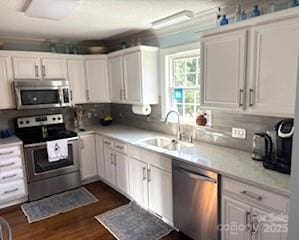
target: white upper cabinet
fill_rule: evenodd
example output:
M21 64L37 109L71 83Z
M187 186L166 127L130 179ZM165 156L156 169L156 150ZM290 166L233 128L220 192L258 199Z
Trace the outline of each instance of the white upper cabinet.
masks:
M133 52L131 53L125 54L123 58L124 68L124 86L125 86L123 96L125 101L132 103L140 103L141 101L141 77L140 66L141 68L140 61L141 53L139 52Z
M255 113L268 115L268 114L280 116L294 116L295 106L296 84L298 75L299 31L299 18L258 25L252 29L250 52L251 54L250 68L249 97L249 111Z
M32 56L16 56L12 58L14 78L15 79L22 79L26 80L31 79L41 79L41 75L40 60L38 57Z
M15 107L15 104L13 92L13 86L12 79L13 81L12 72L10 58L6 56L0 56L0 94L1 98L0 105L0 109L13 108Z
M294 117L296 84L298 77L299 28L299 18L295 8L265 15L260 17L214 30L206 32L202 35L201 98L202 107L208 109L214 109L234 111L240 111L249 114L283 117Z
M158 48L154 47L138 46L111 53L108 55L109 69L109 76L111 84L110 89L112 102L130 104L158 104L158 69L157 71L158 63Z
M123 80L123 69L122 56L112 56L114 57L109 57L108 61L109 77L110 83L110 87L111 101L117 103L121 103L123 100L123 91L124 87Z
M47 57L43 58L42 56L41 61L41 68L42 78L45 79L66 79L67 75L67 72L66 61L64 57L50 58Z
M109 85L108 81L107 64L107 57L104 55L98 55L96 56L89 56L85 58L86 75L87 81L87 97L89 102L100 103L106 102L110 102Z
M202 106L208 108L225 108L235 110L242 110L244 107L244 101L246 66L246 54L247 32L246 30L239 30L224 34L206 37L202 41L202 49L201 53L202 61L201 68L202 66L201 75Z
M72 59L68 59L67 61L68 79L70 82L71 88L71 92L72 100L74 104L82 103L86 103L87 101L86 94L87 84L86 86L85 70L84 59L82 58L76 58Z

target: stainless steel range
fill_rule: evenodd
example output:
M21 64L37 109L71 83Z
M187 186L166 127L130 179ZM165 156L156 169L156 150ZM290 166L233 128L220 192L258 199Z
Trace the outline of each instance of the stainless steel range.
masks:
M80 180L79 153L79 142L77 134L75 132L67 130L65 126L62 114L55 114L53 115L48 115L18 118L15 121L15 127L16 135L23 141L24 147L24 154L28 185L29 200L32 201L60 192L80 186L81 182ZM46 142L61 139L68 139L68 158L53 162L48 160L48 156Z

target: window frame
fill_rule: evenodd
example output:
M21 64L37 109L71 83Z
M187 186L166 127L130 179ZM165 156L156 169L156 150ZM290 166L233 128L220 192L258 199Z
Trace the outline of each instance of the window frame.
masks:
M183 45L167 49L160 50L161 74L161 78L160 76L161 82L161 116L163 121L168 111L173 109L171 108L172 102L172 92L174 72L173 69L174 68L173 61L179 59L187 58L191 58L200 55L200 43L191 43L193 44ZM195 124L195 120L196 116L190 118L182 117L181 119L183 123L188 124ZM201 84L200 76L198 76L198 90L200 94L200 82ZM199 64L198 75L200 75L201 61L200 56L198 64ZM175 122L177 122L175 118L169 120ZM191 89L195 89L192 86ZM186 89L188 88L183 88Z

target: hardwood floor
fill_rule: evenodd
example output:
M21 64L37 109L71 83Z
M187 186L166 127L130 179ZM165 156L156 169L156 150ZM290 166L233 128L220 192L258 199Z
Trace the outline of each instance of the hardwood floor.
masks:
M71 240L84 239L105 240L116 239L93 217L95 216L128 203L129 200L102 182L97 182L84 186L100 200L96 203L67 212L36 223L28 224L26 218L21 211L20 206L16 206L9 208L0 210L0 216L4 217L9 223L12 228L13 234L13 240L45 240L43 239L52 240ZM167 236L162 240L170 240L189 239L174 231Z

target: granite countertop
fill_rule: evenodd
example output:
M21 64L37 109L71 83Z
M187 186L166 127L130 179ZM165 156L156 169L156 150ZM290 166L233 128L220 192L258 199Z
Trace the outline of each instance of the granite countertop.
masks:
M255 161L251 159L251 153L218 146L201 142L195 142L191 146L176 152L158 149L154 147L144 144L142 140L153 137L161 136L174 138L170 136L160 133L122 125L113 125L108 127L96 126L90 126L86 132L78 132L79 135L95 133L115 139L126 143L144 148L151 151L157 152L173 159L178 159L197 166L216 172L220 174L246 183L250 183L259 187L287 196L289 196L290 188L290 176L273 171L265 169L260 162Z
M15 136L11 136L13 137L5 138L0 138L0 146L1 148L5 147L9 147L15 145L21 145L23 144L21 140L17 137Z

